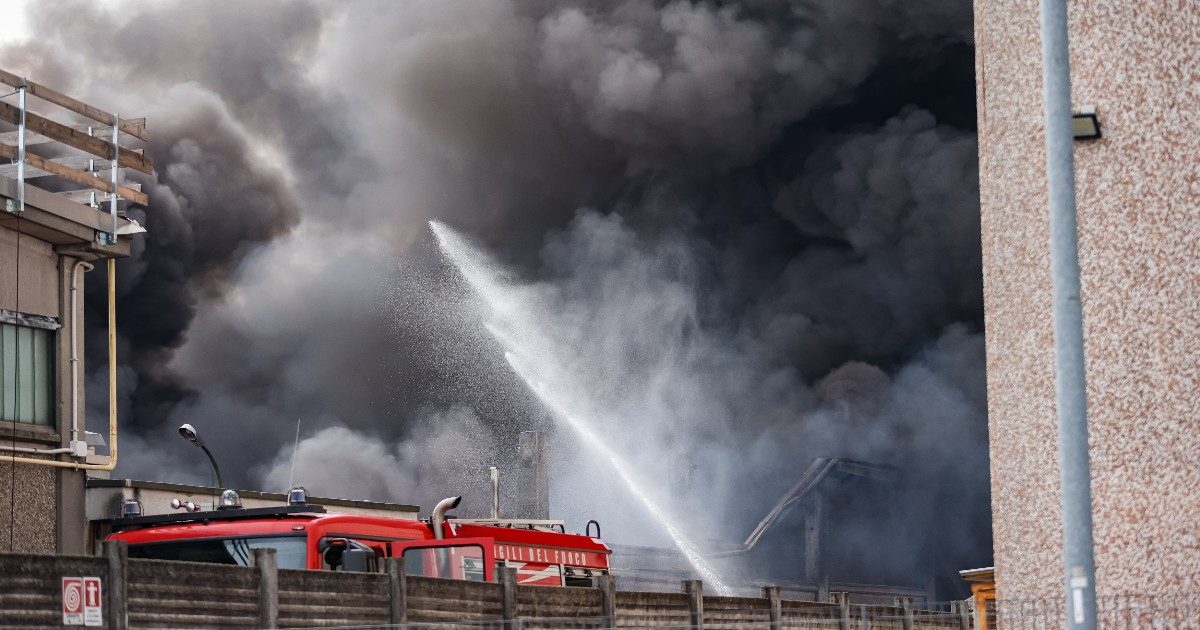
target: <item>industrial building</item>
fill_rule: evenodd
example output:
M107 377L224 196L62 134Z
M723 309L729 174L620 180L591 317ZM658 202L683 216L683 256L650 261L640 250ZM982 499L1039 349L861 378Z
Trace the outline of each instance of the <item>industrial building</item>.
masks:
M1200 492L1200 386L1200 292L1200 150L1194 140L1200 136L1200 6L1195 3L1138 3L1098 0L1068 3L1072 107L1084 123L1098 121L1099 130L1081 130L1074 144L1094 522L1097 595L1191 593L1200 588ZM1063 587L1062 519L1055 397L1055 373L1042 90L1042 55L1038 3L1024 0L976 0L975 27L987 367L996 587L1000 601L1058 596Z
M129 255L132 238L144 229L124 216L124 202L148 204L139 185L125 181L125 169L153 174L153 160L132 147L149 139L144 121L108 113L23 77L0 70L0 212L0 478L0 550L28 553L85 553L85 481L87 473L112 470L118 458L115 399L115 258ZM105 434L87 433L84 421L84 277L89 271L108 287L109 429Z

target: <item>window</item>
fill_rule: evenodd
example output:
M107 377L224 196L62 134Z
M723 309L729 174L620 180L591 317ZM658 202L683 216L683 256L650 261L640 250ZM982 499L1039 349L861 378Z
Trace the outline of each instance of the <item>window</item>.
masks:
M54 424L55 411L54 396L54 330L9 323L6 317L0 320L0 420L21 422L49 426Z
M461 546L414 547L403 550L403 560L406 574L411 575L480 581L485 581L484 556L482 548L476 545L463 545Z
M305 569L307 565L307 544L304 536L291 536L265 537L199 539L130 545L128 557L228 564L249 566L253 548L273 548L277 550L277 564L280 569Z

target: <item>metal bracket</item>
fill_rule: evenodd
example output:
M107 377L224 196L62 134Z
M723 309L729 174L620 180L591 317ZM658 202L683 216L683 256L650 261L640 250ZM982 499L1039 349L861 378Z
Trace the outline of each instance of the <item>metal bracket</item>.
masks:
M26 145L26 97L27 85L26 79L22 75L18 89L19 97L19 110L20 114L18 126L18 156L17 167L18 195L16 214L24 213Z
M118 200L118 173L119 151L119 129L120 121L119 114L114 113L113 118L112 133L113 155L111 166L111 181L113 194L112 194L110 206L110 212L112 220L111 240L113 245L117 242Z

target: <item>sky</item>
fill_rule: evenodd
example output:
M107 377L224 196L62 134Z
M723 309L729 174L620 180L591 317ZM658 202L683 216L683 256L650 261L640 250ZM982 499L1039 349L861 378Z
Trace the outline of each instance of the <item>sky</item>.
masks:
M617 541L663 543L666 538L612 471L514 370L514 346L600 438L626 457L652 495L699 540L738 541L817 456L853 457L896 467L898 505L870 517L887 524L905 552L883 559L902 574L921 556L960 568L990 561L971 3L943 0L568 2L520 0L197 3L168 0L154 3L4 3L26 17L0 23L0 66L125 116L147 116L158 173L141 180L152 206L131 211L149 230L120 265L122 476L206 483L204 459L174 431L184 421L199 428L236 486L284 490L294 454L298 476L313 492L430 505L442 495L465 493L464 510L486 510L486 466L515 467L516 434L536 428L551 436L553 514L579 526L595 515ZM88 278L90 426L104 418L101 280ZM434 240L429 220L447 225L490 280L474 284ZM506 502L521 494L506 476Z

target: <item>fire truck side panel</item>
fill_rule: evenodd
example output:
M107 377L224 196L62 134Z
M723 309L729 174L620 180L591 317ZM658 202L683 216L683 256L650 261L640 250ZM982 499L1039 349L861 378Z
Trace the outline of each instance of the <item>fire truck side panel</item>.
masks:
M406 572L411 575L490 582L494 580L494 568L496 563L493 538L465 538L459 537L451 539L391 543L391 556L403 558Z
M605 544L587 536L534 530L467 524L458 524L458 536L490 536L496 540L495 554L497 559L525 563L529 562L572 566L606 571L609 567L608 557L611 551Z
M308 569L325 569L319 547L322 538L347 538L374 549L383 557L390 555L389 544L396 541L421 540L432 540L432 532L420 521L413 521L354 515L332 515L313 519L307 528L308 532Z
M274 516L198 515L196 520L135 525L110 535L109 540L125 540L144 557L247 563L249 550L257 546L275 546L291 566L317 570L335 568L324 564L324 550L331 544L342 548L373 549L378 557L405 557L406 569L417 575L492 581L497 560L516 568L522 584L559 586L609 571L609 547L599 540L588 536L544 530L446 521L443 539L435 539L428 525L422 521L362 515L293 512ZM377 571L382 563L371 561L370 567Z

